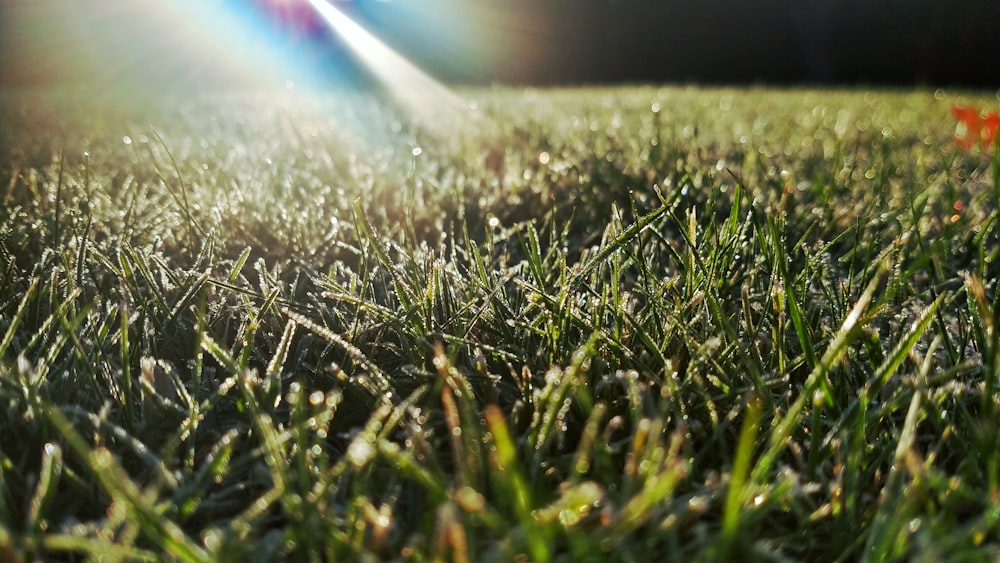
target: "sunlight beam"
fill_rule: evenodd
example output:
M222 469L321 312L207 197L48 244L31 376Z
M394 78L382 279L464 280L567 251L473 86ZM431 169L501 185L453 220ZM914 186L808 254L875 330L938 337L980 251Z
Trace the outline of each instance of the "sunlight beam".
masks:
M454 119L461 117L467 107L464 100L409 61L343 13L326 0L307 0L310 4L342 39L348 47L368 68L404 111L421 125L430 129L445 127Z

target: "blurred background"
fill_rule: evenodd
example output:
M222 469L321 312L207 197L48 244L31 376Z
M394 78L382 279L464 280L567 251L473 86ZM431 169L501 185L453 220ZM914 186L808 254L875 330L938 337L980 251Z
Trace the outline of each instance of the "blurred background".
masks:
M434 77L449 83L557 85L631 83L774 84L903 86L918 85L995 89L1000 87L1000 0L357 0L334 2L340 10ZM365 69L305 0L0 0L0 70L3 88L79 85L154 93L209 87L237 87L302 82L317 84L365 84Z

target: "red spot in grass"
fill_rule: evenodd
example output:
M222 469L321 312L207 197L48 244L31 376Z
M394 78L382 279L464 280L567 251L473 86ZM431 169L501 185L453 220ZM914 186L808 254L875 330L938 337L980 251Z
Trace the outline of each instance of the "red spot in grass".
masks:
M986 149L991 146L994 142L998 142L998 134L1000 134L1000 112L994 111L983 113L974 108L952 105L951 112L958 122L955 138L956 144L965 150L970 150L975 143L979 144L981 148Z

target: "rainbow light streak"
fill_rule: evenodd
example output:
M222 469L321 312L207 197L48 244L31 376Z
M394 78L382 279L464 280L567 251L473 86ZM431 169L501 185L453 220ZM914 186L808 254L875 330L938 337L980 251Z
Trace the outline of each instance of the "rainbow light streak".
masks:
M463 117L468 106L463 99L430 76L345 15L326 0L308 0L309 4L315 9L355 54L371 71L408 115L421 125L431 130L448 125L452 120Z

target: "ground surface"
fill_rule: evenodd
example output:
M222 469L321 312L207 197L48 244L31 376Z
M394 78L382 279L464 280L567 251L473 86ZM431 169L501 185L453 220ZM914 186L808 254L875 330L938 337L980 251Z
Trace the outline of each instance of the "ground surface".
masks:
M614 89L466 91L460 119L418 127L380 100L364 94L216 96L146 105L75 96L4 94L0 152L0 550L6 559L159 559L275 560L384 558L478 560L711 560L996 559L1000 554L1000 397L997 392L998 164L994 152L956 147L950 104L996 107L997 99L943 92L765 91L635 87Z

